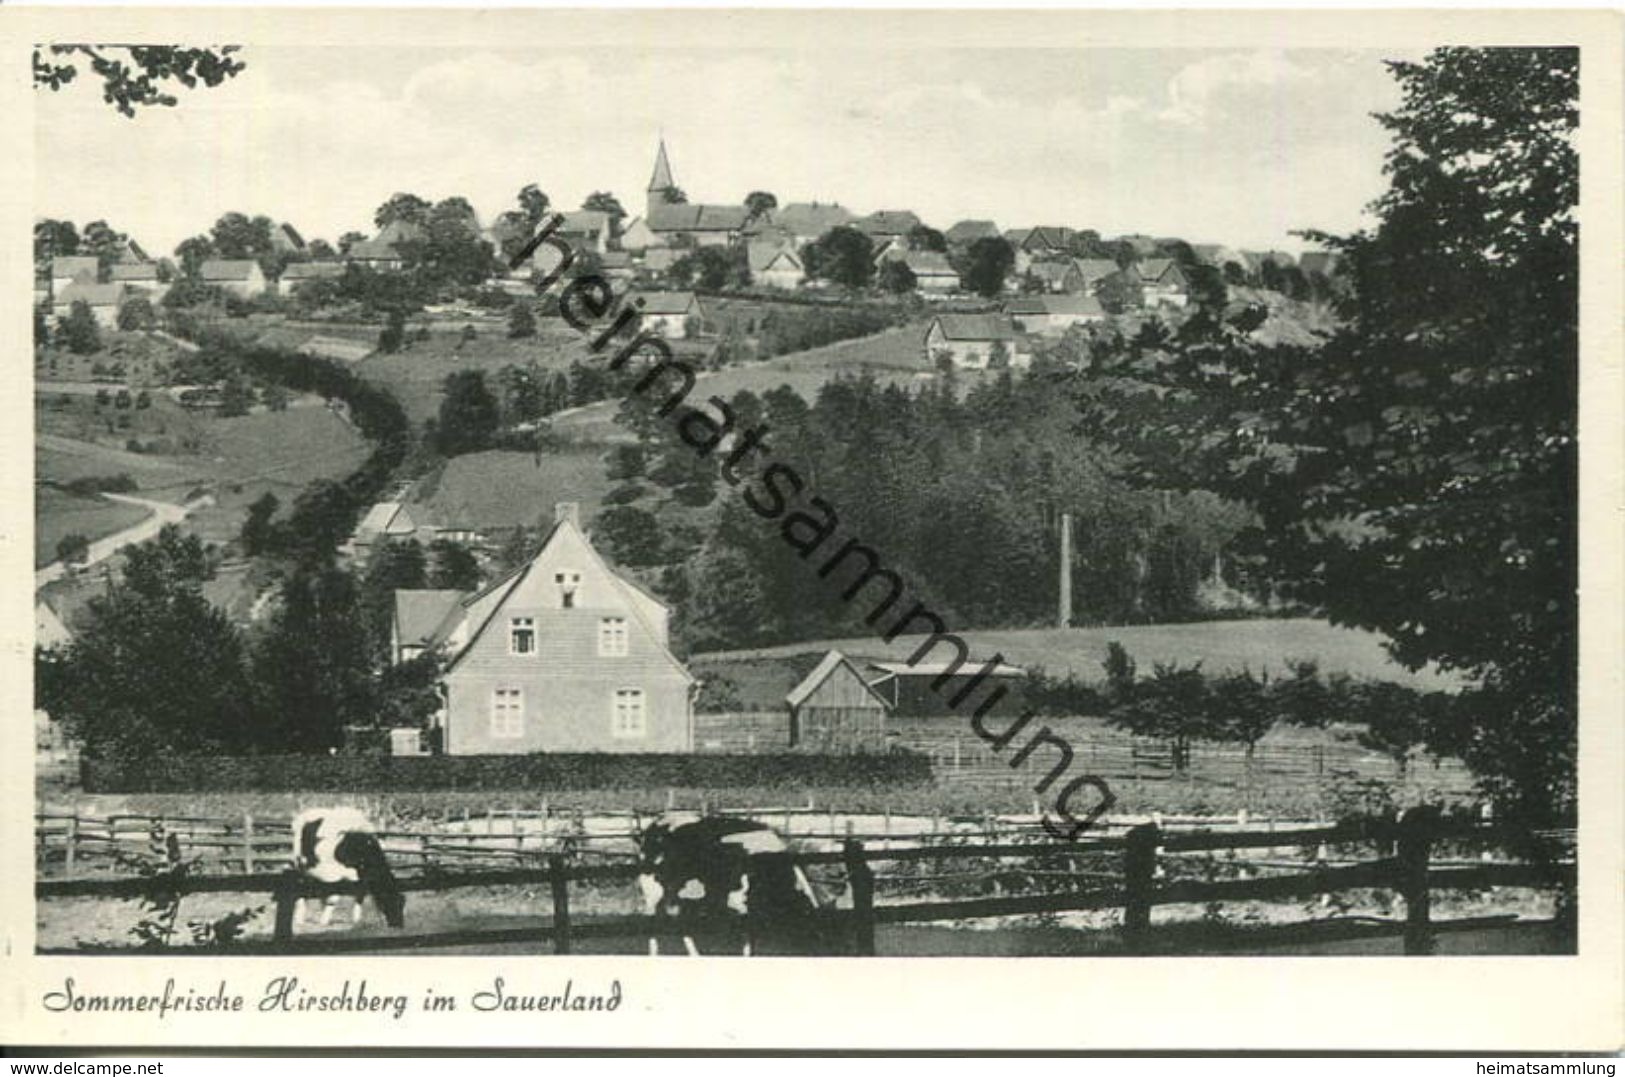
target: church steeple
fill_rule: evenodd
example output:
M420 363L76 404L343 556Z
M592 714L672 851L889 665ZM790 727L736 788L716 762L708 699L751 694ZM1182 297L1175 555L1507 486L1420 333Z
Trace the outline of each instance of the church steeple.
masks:
M663 136L660 141L653 173L647 189L650 194L663 193L669 188L675 185L664 142Z

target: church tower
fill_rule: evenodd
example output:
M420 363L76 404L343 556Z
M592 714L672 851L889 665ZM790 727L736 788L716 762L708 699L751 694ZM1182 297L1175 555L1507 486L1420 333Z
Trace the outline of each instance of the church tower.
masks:
M668 205L666 191L675 185L664 142L662 137L659 144L655 165L647 190L647 212L646 217L651 219L656 216L656 207Z

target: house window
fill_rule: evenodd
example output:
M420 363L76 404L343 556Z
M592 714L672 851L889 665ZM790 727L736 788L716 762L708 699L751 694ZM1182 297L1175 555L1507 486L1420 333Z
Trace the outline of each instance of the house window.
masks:
M517 739L523 735L523 694L520 688L497 688L493 690L491 712L491 736L496 739Z
M555 574L555 581L559 588L560 592L561 607L565 609L574 608L576 594L581 578L578 572L564 571Z
M612 722L612 733L616 738L640 738L645 736L647 731L645 692L641 689L619 689L615 692Z
M536 641L534 619L529 617L513 617L510 622L510 655L529 655L536 653Z
M606 657L616 657L628 655L628 634L626 618L612 617L602 619L599 624L598 643L598 655Z

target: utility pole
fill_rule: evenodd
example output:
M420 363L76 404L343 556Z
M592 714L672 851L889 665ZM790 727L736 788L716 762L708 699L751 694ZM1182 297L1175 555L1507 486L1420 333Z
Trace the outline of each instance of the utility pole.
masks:
M1061 529L1058 607L1058 628L1070 628L1072 617L1072 554L1071 513L1063 512L1061 516Z

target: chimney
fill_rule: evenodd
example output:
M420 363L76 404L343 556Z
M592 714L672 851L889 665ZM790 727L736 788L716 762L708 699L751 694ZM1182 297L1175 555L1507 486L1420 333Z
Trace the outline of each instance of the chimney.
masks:
M560 502L555 504L555 523L563 523L567 522L579 530L580 526L579 509L579 502Z

